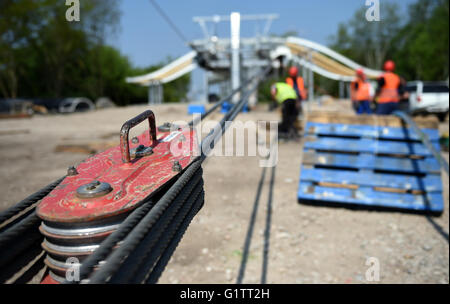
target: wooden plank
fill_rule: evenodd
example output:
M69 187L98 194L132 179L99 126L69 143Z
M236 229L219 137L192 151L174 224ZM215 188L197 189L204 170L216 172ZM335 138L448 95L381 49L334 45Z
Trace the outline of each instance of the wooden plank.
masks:
M30 118L33 116L30 114L26 113L10 114L0 113L0 119L12 119L21 118Z
M390 127L401 127L404 125L402 120L398 117L391 115L380 116L376 115L367 115L345 114L341 112L336 112L312 111L307 114L307 121L311 122L328 123L337 123L359 125L374 125ZM419 128L439 129L439 122L436 117L430 115L426 117L415 117L413 118Z
M372 187L377 187L380 191L384 188L388 189L389 188L401 189L409 191L442 192L442 183L440 175L430 175L423 177L378 173L367 171L358 172L341 170L327 169L307 169L302 167L300 178L301 181L306 181L316 183L330 183L336 185L340 184L344 186L353 185Z
M385 192L400 193L411 193L417 195L421 195L426 193L426 191L418 190L399 189L395 188L383 187L374 187L373 189L377 191Z
M358 189L359 187L358 185L348 184L344 184L328 182L323 182L321 181L316 183L319 185L325 187L341 188L352 189Z
M312 166L314 165L318 165L336 168L341 168L371 170L375 170L397 172L415 174L425 174L429 173L436 174L440 174L441 170L439 163L434 158L428 157L424 159L409 159L377 156L372 154L349 155L341 154L335 154L323 152L307 151L303 155L303 164Z
M384 154L414 155L425 156L430 156L433 154L421 143L409 143L403 142L383 141L381 142L377 140L365 138L359 139L329 138L324 138L313 136L307 136L305 140L304 148L318 150L327 151L350 152ZM440 149L439 144L433 143L438 152Z
M29 134L30 132L30 130L26 129L20 129L16 130L0 130L0 136L3 135L10 135L25 134Z
M368 187L362 187L356 190L349 189L335 188L316 186L309 182L300 182L298 193L298 200L302 203L311 203L318 204L323 202L336 204L344 206L349 205L360 205L368 207L393 208L398 209L406 209L416 211L428 211L436 213L443 213L443 196L441 192L428 193L425 195L403 194L383 192L376 191Z
M421 137L410 128L386 127L377 126L361 125L338 124L334 123L324 124L325 123L308 122L306 125L306 132L310 134L333 136L345 136L358 137L377 138L393 140L411 140L420 141ZM422 132L428 137L430 141L438 141L440 137L438 129L422 129Z

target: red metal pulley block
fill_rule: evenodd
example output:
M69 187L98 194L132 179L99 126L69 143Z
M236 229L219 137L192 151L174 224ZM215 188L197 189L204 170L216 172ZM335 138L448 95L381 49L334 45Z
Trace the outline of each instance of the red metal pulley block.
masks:
M69 170L68 176L37 206L37 214L43 221L39 229L45 237L42 247L48 252L45 262L49 269L49 274L41 283L56 283L65 280L66 270L75 264L66 262L71 258L80 263L97 248L102 241L116 229L129 213L156 194L164 185L170 182L200 154L195 130L187 126L175 126L167 123L157 128L153 111L146 111L138 116L126 122L122 127L120 134L120 145L109 149L87 159L76 167ZM129 141L129 129L148 118L150 130Z

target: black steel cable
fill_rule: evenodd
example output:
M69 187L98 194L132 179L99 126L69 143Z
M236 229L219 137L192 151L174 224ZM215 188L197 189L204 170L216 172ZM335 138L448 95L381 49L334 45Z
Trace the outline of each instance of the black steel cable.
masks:
M275 177L276 166L273 166L272 168L269 187L269 191L267 204L266 217L266 221L264 233L263 259L262 264L261 284L267 284L267 276L269 256L270 240L270 234L272 218L273 193L274 189Z
M156 221L162 216L169 205L177 196L183 188L198 170L206 156L203 155L193 162L156 204L151 201L143 202L142 205L132 212L117 230L108 237L95 252L86 259L81 266L80 271L80 275L81 279L86 279L92 272L94 266L107 257L109 262L99 268L91 278L90 282L103 281L110 277L120 264L124 257L127 257L136 247L149 230L153 227ZM63 177L32 195L13 207L1 213L0 214L0 220L5 221L16 215L44 197L56 187L64 178ZM224 127L226 120L233 120L239 113L247 102L250 93L255 89L259 80L267 74L269 69L257 78L256 86L226 113L219 126L222 128L221 132L216 131L211 134L215 138L221 136L225 131ZM18 232L23 232L30 227L34 227L37 217L34 215L20 221L24 226L14 226L12 230L7 233L4 242L10 241L12 235L18 235ZM16 244L17 249L24 250L37 239L43 239L38 233L39 237L35 238L29 237L26 242L20 244ZM220 104L219 103L202 116L201 120L218 108ZM123 244L108 257L113 248L123 239ZM246 86L247 82L244 85L232 92L231 97ZM3 259L2 263L13 257L11 250L8 255L8 259Z
M202 148L205 141L209 144L211 148L214 148L214 143L216 139L221 137L226 130L226 121L230 121L234 120L236 116L240 113L247 102L250 95L257 87L259 81L269 73L271 67L269 67L255 80L255 86L247 92L247 93L241 100L241 101L234 105L230 110L223 118L219 124L218 127L214 128L202 142ZM160 260L154 270L149 276L146 282L149 283L156 283L159 277L169 260L179 241L184 233L184 231L178 235L178 238L173 240L166 251L167 253ZM207 155L204 154L202 149L201 162L206 159ZM190 221L189 221L186 226L188 225ZM211 143L213 144L211 147ZM194 214L191 219L193 218Z
M139 207L132 212L124 221L119 227L119 228L106 238L96 250L84 260L80 268L80 279L82 280L87 278L92 272L94 268L98 263L106 258L111 252L114 246L116 246L118 242L125 238L126 236L148 212L154 205L151 200L145 202ZM69 282L65 281L64 283L77 283L75 282Z
M167 209L147 235L139 244L137 248L129 255L112 277L110 281L112 283L126 282L132 278L130 277L135 277L135 273L140 268L143 261L160 237L167 234L167 229L170 223L182 206L189 205L189 202L185 202L188 198L195 190L200 191L204 185L201 181L201 172L197 173L188 185L184 188Z
M41 252L35 255L35 257L41 256L27 269L27 270L16 279L15 278L14 284L25 284L31 281L45 266L45 265L44 261L46 256L44 251L41 251Z
M163 18L181 39L186 44L188 44L188 40L178 28L174 23L156 2L157 1L151 0L149 0L150 2L156 10Z
M4 222L15 216L24 210L40 200L53 190L56 186L60 184L65 177L64 176L48 185L31 195L26 198L17 204L11 207L0 213L0 226Z
M414 121L410 116L400 111L394 111L393 114L394 115L400 118L412 128L419 136L423 144L429 149L432 154L436 159L447 174L448 176L449 174L449 165L447 162L435 148L428 138L420 129Z
M195 161L187 168L185 172L154 206L126 237L120 247L115 250L107 260L108 262L96 271L89 280L90 283L101 283L106 281L120 265L123 259L130 254L144 237L150 228L152 228L155 223L182 189L199 169L201 164L199 161Z
M16 238L22 235L27 231L31 229L37 229L41 221L36 214L34 210L33 212L16 224L10 228L0 234L0 249Z
M202 192L200 196L196 201L194 206L186 217L183 221L180 228L170 242L166 249L149 275L145 282L145 283L152 284L156 283L164 270L184 234L186 230L193 218L198 212L201 208L203 204L204 200L204 192Z
M184 204L177 214L169 224L165 232L165 235L159 239L151 251L148 251L148 255L144 257L142 261L143 263L134 277L130 282L135 284L142 283L145 278L155 264L155 263L164 251L168 246L171 238L175 235L179 228L183 220L187 215L192 208L196 200L202 195L203 191L203 182L202 181L200 185L194 191L189 201Z
M204 154L204 150L205 145L213 149L216 141L223 135L229 125L226 124L227 121L233 121L237 115L241 112L243 108L247 103L249 98L253 91L257 89L259 82L270 72L271 68L269 65L256 79L254 79L255 83L253 87L247 91L247 93L241 98L240 102L236 103L226 114L218 124L201 142L202 151L201 160L202 162L208 155Z
M9 230L13 227L17 227L17 225L27 217L32 214L35 213L35 209L38 203L35 203L28 208L21 212L20 211L18 215L12 217L8 220L4 222L3 226L0 229L0 236L5 232Z
M8 244L8 248L0 250L0 269L16 259L16 257L25 251L36 246L39 247L43 239L43 237L37 229L32 229L24 234L23 237L15 239L15 242Z
M241 99L238 103L234 104L234 106L226 114L221 121L221 124L224 125L226 121L232 121L242 110L245 105L248 101L249 96L256 90L260 81L270 72L272 66L268 66L264 71L253 79L249 80L250 81L254 81L253 87L247 91L247 92Z
M104 240L101 244L82 264L80 268L80 279L82 280L87 279L89 275L93 272L94 267L101 261L105 259L111 252L113 248L117 243L125 238L130 232L142 219L149 211L154 206L154 202L145 202L143 205L134 210L119 227L119 228ZM173 193L180 190L182 184L187 182L186 176L183 180L180 176L179 180L168 190ZM77 283L75 282L66 282L63 283ZM182 176L187 173L187 169ZM192 176L192 172L187 176ZM192 167L192 163L188 169Z
M251 215L243 248L241 262L237 279L235 284L242 284L245 273L246 266L248 258L250 245L251 245L251 241L256 220L259 203L265 178L266 171L266 167L264 167L261 173L261 176L258 185L255 199Z
M164 195L136 226L126 237L120 247L112 253L110 257L107 258L107 263L98 269L89 280L92 283L105 282L108 277L115 271L118 269L123 259L131 253L142 240L148 231L153 227L156 222L166 210L183 188L193 177L198 171L200 167L198 162L194 163L186 170L186 174L179 178L172 188L167 191Z
M251 78L249 78L241 85L237 88L232 91L229 95L223 98L219 101L213 106L204 113L195 119L193 119L190 123L189 121L189 126L193 126L197 124L197 123L205 118L212 113L220 106L225 102L231 100L233 96L242 90L253 81L255 80Z
M14 256L14 260L10 263L8 263L3 267L1 267L0 272L0 284L4 283L10 279L17 273L32 261L38 256L43 253L43 249L36 243L37 245L32 247L18 255ZM35 266L41 269L44 267L44 263L40 259L33 264L41 264ZM19 278L15 282L15 283L20 283L20 281L18 282ZM31 267L27 272L32 271ZM25 274L23 274L20 277L21 277Z

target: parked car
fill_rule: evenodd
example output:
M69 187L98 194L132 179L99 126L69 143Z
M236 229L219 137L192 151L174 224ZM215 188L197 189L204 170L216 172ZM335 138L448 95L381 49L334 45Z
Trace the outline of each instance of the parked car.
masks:
M2 113L13 114L20 114L33 115L34 111L33 110L33 102L29 100L21 99L15 99L11 98L9 99L0 99L0 112Z
M82 97L79 97L75 98L67 98L62 101L59 105L59 112L62 113L66 113L81 112L90 111L95 109L95 105L94 104L90 99Z
M413 81L406 84L406 89L409 93L409 112L412 114L434 114L438 117L440 121L444 121L449 111L449 87L448 82L433 82Z
M50 113L58 113L59 111L59 106L63 100L62 98L34 98L33 101L34 105L41 106L45 107Z

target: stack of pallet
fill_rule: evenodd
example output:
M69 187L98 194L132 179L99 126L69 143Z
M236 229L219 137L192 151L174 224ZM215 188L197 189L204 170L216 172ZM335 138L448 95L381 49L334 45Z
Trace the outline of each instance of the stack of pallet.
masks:
M400 118L392 117L362 116L327 114L313 114L308 117L305 129L305 140L298 196L299 202L318 205L351 206L361 206L365 208L386 209L399 209L407 211L441 214L443 210L443 201L441 171L439 164L432 154L422 143L419 136L410 127L403 124ZM437 121L417 121L416 123L427 136L439 151L439 134Z

